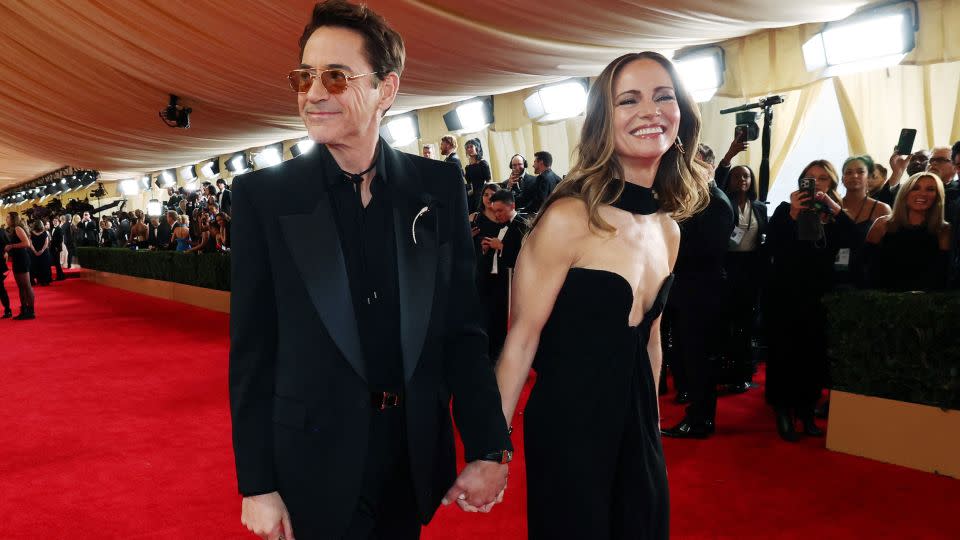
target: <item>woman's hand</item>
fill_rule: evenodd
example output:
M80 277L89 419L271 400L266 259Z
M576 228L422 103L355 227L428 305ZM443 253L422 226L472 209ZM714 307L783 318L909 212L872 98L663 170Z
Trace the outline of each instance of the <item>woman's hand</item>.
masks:
M796 220L801 211L810 210L809 205L810 197L808 193L804 191L797 190L790 194L790 202L791 206L790 211L790 215L793 220Z
M836 216L842 211L842 207L835 201L825 193L817 191L815 195L815 199L819 202L826 206L828 210L832 215Z

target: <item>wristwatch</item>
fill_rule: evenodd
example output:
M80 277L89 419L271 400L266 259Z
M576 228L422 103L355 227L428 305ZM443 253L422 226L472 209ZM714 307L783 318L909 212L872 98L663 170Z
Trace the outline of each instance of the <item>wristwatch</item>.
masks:
M513 456L513 451L509 450L499 450L482 455L478 459L480 460L493 462L503 464L511 463Z

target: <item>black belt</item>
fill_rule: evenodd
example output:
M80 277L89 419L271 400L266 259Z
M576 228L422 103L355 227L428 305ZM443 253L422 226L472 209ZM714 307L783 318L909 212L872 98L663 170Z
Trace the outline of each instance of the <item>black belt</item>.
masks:
M401 404L401 394L390 392L370 392L371 404L375 410L383 411L387 409L398 408Z

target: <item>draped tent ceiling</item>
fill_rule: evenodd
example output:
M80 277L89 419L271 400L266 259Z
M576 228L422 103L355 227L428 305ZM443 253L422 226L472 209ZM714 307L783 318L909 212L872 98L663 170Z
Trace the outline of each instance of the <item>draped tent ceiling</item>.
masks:
M299 62L297 41L313 5L313 0L253 1L48 0L0 1L0 189L67 165L97 169L114 178L192 163L217 155L303 135L295 98L286 85L285 73ZM713 0L556 0L441 2L410 0L372 0L367 3L396 27L406 41L407 61L396 111L444 104L479 95L497 94L573 76L595 76L608 61L625 52L650 49L666 52L750 34L759 30L843 18L871 0L740 0L720 3ZM193 110L189 130L167 128L157 117L172 92Z

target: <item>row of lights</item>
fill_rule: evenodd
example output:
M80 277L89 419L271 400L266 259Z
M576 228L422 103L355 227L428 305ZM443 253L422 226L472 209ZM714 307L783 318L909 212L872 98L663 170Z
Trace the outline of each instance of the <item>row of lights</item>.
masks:
M94 183L99 177L99 172L91 170L82 170L76 172L72 175L64 177L49 184L34 187L13 193L0 198L0 208L5 208L33 201L41 203L51 196L65 194L76 189L84 188Z

